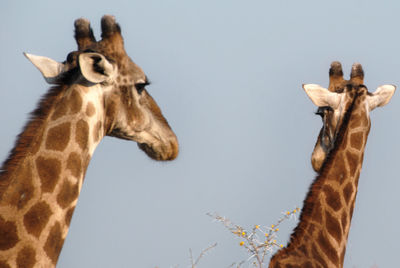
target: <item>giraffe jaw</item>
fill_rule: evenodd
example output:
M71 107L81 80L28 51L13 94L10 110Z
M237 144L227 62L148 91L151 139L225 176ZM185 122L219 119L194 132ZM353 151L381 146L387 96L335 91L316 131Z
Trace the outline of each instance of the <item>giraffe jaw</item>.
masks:
M139 148L143 151L151 158L158 161L166 161L173 160L177 157L178 153L178 145L176 137L175 139L169 142L163 144L155 145L151 145L144 143L137 143Z

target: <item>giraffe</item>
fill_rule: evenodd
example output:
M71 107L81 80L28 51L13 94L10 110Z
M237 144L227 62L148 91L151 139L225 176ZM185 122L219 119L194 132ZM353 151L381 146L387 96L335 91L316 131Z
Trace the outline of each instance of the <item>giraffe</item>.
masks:
M369 93L365 85L363 85L364 73L361 65L357 63L352 66L351 77L349 81L344 80L341 65L337 62L333 62L330 69L330 82L328 90L316 84L302 85L305 91L311 100L318 108L317 114L321 115L323 122L323 127L319 135L312 157L313 168L318 173L306 196L298 224L291 236L289 244L284 248L278 251L271 259L269 267L273 268L284 267L343 267L345 252L357 191L359 177L361 170L365 146L370 129L370 119L369 114L374 108L386 105L390 100L395 90L395 85L382 85L373 93Z
M60 63L46 57L29 54L24 54L39 70L47 82L54 85L41 100L16 142L0 171L0 267L47 267L55 267L70 225L71 218L79 195L89 161L96 147L104 136L111 136L137 142L139 148L151 158L157 160L174 160L178 153L178 144L176 136L156 103L145 88L149 83L145 74L126 54L120 28L113 16L106 15L101 18L102 40L96 41L88 19L80 18L75 21L75 38L79 49L68 54L66 61Z

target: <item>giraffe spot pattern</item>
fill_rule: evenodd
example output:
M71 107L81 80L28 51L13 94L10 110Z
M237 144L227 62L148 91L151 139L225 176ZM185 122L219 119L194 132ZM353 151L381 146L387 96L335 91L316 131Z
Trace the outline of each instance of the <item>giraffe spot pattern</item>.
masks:
M67 169L71 171L72 175L76 177L76 178L80 178L80 177L82 173L82 164L81 157L78 153L74 152L73 152L68 156L67 163Z
M340 255L340 263L343 264L344 263L344 259L346 251L346 246L345 244Z
M286 264L285 267L286 268L302 268L300 266L296 265L292 264L294 265L290 264Z
M322 209L320 201L317 198L314 202L313 213L312 217L314 221L318 223L322 223Z
M355 176L355 180L356 192L357 190L358 185L360 174L360 169L358 169ZM361 157L363 158L363 154Z
M359 159L358 155L347 151L346 154L347 161L350 169L350 176L354 176L356 172L358 167Z
M315 260L323 266L321 267L328 267L328 266L324 259L319 252L315 244L316 243L313 243L311 249L312 255L314 260Z
M351 196L353 192L353 186L351 182L349 182L345 187L343 190L343 195L347 204L349 203Z
M98 121L95 126L93 130L93 138L94 142L98 142L100 139L102 135L102 122L100 121Z
M81 120L78 121L76 127L76 135L75 137L76 141L81 149L83 150L87 149L88 145L89 131L89 126L87 122L81 119Z
M49 130L47 135L46 144L46 149L60 151L64 151L68 144L70 139L71 125L71 123L67 122L58 125L50 129Z
M19 239L17 233L17 227L15 223L10 221L8 221L4 220L0 215L0 250L6 250L11 248L15 246L19 241Z
M41 182L41 187L42 191L47 192L52 192L54 189L59 179L61 170L61 163L58 159L52 158L46 158L42 156L39 156L36 160L36 165L37 169Z
M317 239L319 245L321 250L322 250L332 263L337 264L338 264L339 259L337 253L335 249L331 244L326 236L323 231L321 231Z
M352 129L356 128L360 126L362 122L361 120L361 116L359 114L353 113L352 116L351 121L349 127L351 129Z
M309 253L307 248L304 244L302 245L298 248L299 251L303 253L304 256L309 257Z
M364 145L364 139L363 134L362 132L358 132L356 133L352 133L350 136L350 143L351 147L352 147L357 150L361 150L363 143Z
M341 221L342 227L344 230L347 226L348 220L347 212L345 211L344 210L341 217Z
M0 268L12 268L4 261L0 261Z
M68 112L68 107L66 98L62 98L55 108L55 109L52 115L51 120L56 120L61 117L67 114Z
M21 169L17 170L15 176L19 178L20 179L20 183L16 185L17 188L12 192L10 193L9 200L5 201L12 206L16 206L18 209L22 209L32 198L34 193L34 188L32 182L32 176L31 165L32 164L29 163L21 165Z
M328 232L338 243L341 241L342 235L342 230L339 221L327 211L325 211L325 225Z
M341 152L338 152L336 157L335 158L333 165L335 168L330 170L329 174L328 176L329 180L337 181L341 184L344 179L346 178L345 163Z
M34 249L32 247L26 246L18 253L17 260L17 267L20 268L33 268L36 262L36 253Z
M79 194L79 187L78 183L74 183L74 184L66 180L65 180L58 195L57 196L57 203L61 206L59 207L65 208L78 198Z
M47 224L52 212L49 205L44 202L40 202L31 207L29 211L25 214L23 222L27 232L33 235L38 238Z
M331 187L327 185L324 185L323 190L325 194L325 200L326 202L333 210L338 211L342 206L340 196L338 192L336 191Z
M355 203L354 201L351 205L350 212L350 219L351 219L353 214Z
M65 222L67 226L69 226L72 218L75 207L71 207L73 208L68 209L66 213L65 214Z
M315 229L316 231L316 227L313 223L309 223L307 230L308 233L312 236L313 236ZM317 218L322 221L322 218L320 217Z
M305 262L307 263L304 263L303 267L306 268L314 268L313 264L309 261Z
M51 229L45 244L44 246L44 250L49 258L50 258L53 264L56 264L64 241L62 237L61 226L59 222L56 222L52 228Z
M95 108L92 102L88 102L86 109L86 115L90 117L94 115L96 110L95 109Z
M82 108L82 98L78 92L76 91L78 90L73 90L69 99L70 113L71 114L75 114L79 112Z

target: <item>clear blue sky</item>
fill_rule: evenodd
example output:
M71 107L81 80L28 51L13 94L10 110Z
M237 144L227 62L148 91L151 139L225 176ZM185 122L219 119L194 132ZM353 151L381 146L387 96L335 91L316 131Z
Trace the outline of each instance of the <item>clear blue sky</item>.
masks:
M219 245L201 260L200 267L227 267L233 262L246 259L247 255L230 233L206 216L206 212L216 212L249 229L255 224L270 225L281 216L281 212L301 205L310 184L315 176L310 164L310 156L322 122L314 113L315 108L302 90L301 83L316 83L327 86L329 64L334 60L341 60L347 77L353 62L361 62L366 73L365 82L371 91L381 84L400 84L400 60L399 1L228 1L151 1L116 0L115 1L70 1L1 1L0 6L0 75L2 83L0 91L0 159L5 159L17 135L40 97L49 88L40 74L21 54L25 51L63 61L69 52L76 49L73 33L73 20L82 16L91 20L95 35L100 35L99 25L102 14L114 14L121 26L128 54L142 67L152 82L148 89L160 106L178 137L181 146L179 158L175 162L161 163L151 161L134 143L106 137L98 147L90 164L72 224L57 267L143 267L148 268L186 267L189 263L189 247L195 254L216 241ZM394 267L398 262L400 184L398 172L400 157L399 97L397 92L388 106L374 111L345 260L345 267ZM285 244L295 224L294 220L280 229L280 242Z

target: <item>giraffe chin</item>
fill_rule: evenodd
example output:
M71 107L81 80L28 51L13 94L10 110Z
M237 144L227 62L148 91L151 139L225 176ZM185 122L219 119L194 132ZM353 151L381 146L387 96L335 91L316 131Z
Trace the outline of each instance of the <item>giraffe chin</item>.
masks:
M144 143L137 143L139 148L143 151L151 158L158 161L168 161L173 160L177 157L178 153L178 147L177 143L172 142L168 144L170 145L163 144L159 146L151 145Z

